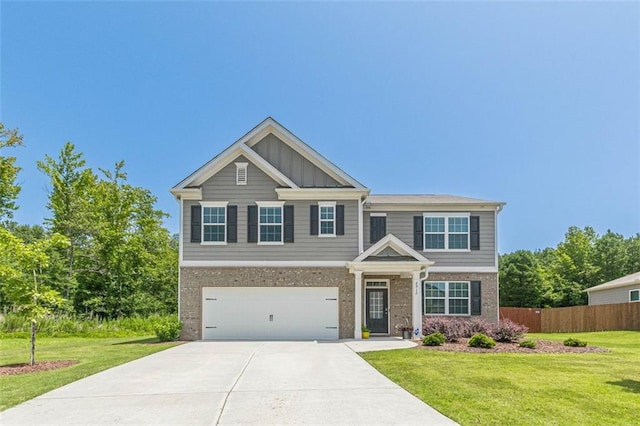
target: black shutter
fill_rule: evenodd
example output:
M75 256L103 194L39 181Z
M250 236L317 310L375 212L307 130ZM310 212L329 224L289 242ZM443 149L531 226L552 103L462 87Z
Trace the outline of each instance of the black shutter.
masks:
M310 208L310 235L318 235L319 229L319 222L318 224L319 216L319 212L318 205L311 205Z
M284 238L283 240L285 243L294 242L294 205L284 205Z
M247 242L252 243L258 243L258 207L254 205L249 205L247 212L247 223L248 221L247 230Z
M470 250L480 250L480 233L479 216L470 216Z
M344 235L344 205L336 205L336 211L335 209L336 219L336 235Z
M481 315L481 281L470 281L471 291L471 315Z
M417 250L423 250L423 242L424 238L423 229L423 216L414 216L414 237L413 248Z
M386 234L386 217L380 216L370 216L370 243L373 244L383 238Z
M191 234L190 243L201 243L201 205L192 205L191 208Z
M233 206L227 206L227 223L226 227L227 233L227 243L237 243L237 206Z

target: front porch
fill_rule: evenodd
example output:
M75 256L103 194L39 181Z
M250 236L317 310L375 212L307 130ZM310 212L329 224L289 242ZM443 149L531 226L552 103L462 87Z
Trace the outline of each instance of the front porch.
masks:
M354 339L362 339L362 326L366 326L373 336L401 336L403 327L410 327L414 338L422 335L422 296L421 283L427 276L427 270L433 263L391 234L387 235L347 265L350 273L354 274L354 294L355 306Z

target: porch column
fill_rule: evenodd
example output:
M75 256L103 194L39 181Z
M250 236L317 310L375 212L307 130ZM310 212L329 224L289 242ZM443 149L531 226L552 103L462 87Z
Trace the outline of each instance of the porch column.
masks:
M420 272L415 270L412 274L412 284L413 288L412 295L412 324L414 332L418 329L418 335L416 336L413 332L413 337L422 337L422 310L421 308L422 304L421 298L422 290L421 292Z
M361 325L362 327L362 279L363 271L354 271L355 278L354 301L355 305L354 324L354 339L358 339L358 340L362 338Z

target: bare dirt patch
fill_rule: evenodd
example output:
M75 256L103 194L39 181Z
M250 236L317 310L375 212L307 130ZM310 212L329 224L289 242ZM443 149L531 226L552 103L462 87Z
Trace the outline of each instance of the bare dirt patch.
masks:
M446 342L441 346L422 346L420 341L416 349L456 352L481 353L598 353L609 352L608 349L593 346L579 347L569 347L560 342L540 340L535 340L537 348L533 349L520 347L518 343L504 343L496 342L496 346L491 349L476 348L468 346L468 339L461 339L457 342L453 343Z
M37 362L33 365L29 365L29 363L20 363L0 366L0 376L17 375L25 374L44 371L54 370L67 367L78 363L78 361L72 360L57 360L55 361L41 361Z

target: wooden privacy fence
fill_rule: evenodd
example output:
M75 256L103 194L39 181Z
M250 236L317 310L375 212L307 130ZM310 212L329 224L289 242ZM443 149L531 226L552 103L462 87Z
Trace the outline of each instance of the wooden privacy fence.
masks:
M542 308L524 308L502 307L499 310L500 319L506 318L516 323L524 325L528 328L531 333L541 333L541 314Z
M583 332L617 330L640 330L640 303L620 303L614 304L539 309L533 308L500 308L500 317L510 319L515 322L527 326L530 332Z

